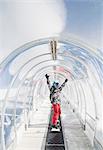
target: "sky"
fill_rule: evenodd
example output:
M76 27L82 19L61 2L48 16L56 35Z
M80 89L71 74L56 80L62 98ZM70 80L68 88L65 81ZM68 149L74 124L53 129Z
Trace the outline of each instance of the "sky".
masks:
M83 41L85 43L89 44L89 45L97 48L103 50L103 1L101 0L28 0L0 0L0 63L5 58L14 50L24 44L39 38L53 36L59 34L63 35L63 34L72 36Z
M64 32L70 34L74 35L75 36L93 46L100 49L103 49L103 1L101 0L65 0L66 9L67 11L66 26Z

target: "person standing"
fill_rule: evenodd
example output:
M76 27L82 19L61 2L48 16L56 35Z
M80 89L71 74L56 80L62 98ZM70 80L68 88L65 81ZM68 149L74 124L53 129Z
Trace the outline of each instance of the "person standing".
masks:
M50 84L49 75L46 74L45 76L47 80L47 84L49 88L50 92L50 100L52 104L53 113L51 123L52 121L52 128L56 128L57 130L58 127L57 122L58 124L58 120L60 116L61 112L61 108L60 103L61 105L60 94L61 93L63 86L64 88L65 84L68 80L69 79L65 79L65 80L61 86L58 82L54 81L52 87Z

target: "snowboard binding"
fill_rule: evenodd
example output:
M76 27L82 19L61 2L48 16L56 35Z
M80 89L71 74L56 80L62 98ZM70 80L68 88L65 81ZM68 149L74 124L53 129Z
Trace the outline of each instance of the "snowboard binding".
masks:
M61 130L60 120L58 120L56 125L52 125L51 128L51 132L60 132Z

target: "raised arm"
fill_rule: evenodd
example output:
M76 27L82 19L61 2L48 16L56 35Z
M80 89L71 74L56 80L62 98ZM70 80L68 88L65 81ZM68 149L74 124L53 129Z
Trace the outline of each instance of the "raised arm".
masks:
M59 88L60 92L62 89L65 85L68 80L69 79L65 79L65 80L61 86Z
M47 80L47 84L49 88L50 91L51 86L50 88L50 84L49 75L46 74L45 76Z

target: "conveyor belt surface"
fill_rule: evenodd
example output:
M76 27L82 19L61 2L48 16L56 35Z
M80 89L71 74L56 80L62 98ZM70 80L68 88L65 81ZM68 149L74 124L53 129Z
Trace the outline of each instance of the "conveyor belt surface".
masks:
M46 141L45 150L65 150L64 140L63 136L62 127L61 125L61 129L60 132L54 131L56 132L51 132L51 128L50 127L51 123L52 111L51 114L48 128L47 136ZM60 119L60 126L61 124L61 117Z

